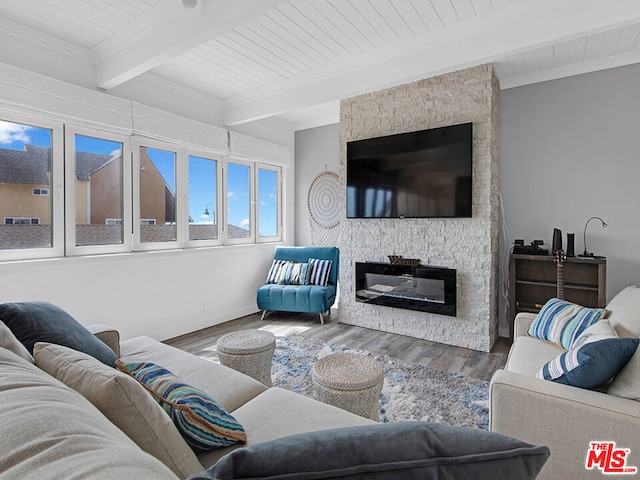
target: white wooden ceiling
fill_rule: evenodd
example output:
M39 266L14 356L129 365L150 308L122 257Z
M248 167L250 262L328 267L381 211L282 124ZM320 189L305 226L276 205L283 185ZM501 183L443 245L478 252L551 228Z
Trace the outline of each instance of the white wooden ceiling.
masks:
M640 62L640 0L199 0L196 8L186 9L180 0L0 0L0 29L9 29L16 39L21 34L85 56L91 63L96 87L108 90L138 79L168 82L204 95L223 109L224 122L230 126L272 117L284 119L298 129L338 121L339 99L481 63L493 62L502 89L622 65ZM4 58L0 50L0 62L10 63L11 58Z

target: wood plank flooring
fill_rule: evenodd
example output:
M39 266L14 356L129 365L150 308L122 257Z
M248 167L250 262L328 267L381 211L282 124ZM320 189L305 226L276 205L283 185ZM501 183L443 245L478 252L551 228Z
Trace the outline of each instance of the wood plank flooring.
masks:
M346 345L351 348L365 350L428 366L437 369L489 381L495 370L504 367L509 347L509 339L499 338L490 354L460 347L451 346L425 340L338 323L337 310L333 310L330 316L325 315L325 325L320 325L318 314L310 314L279 312L270 312L262 322L259 314L250 315L228 322L167 340L165 343L206 358L217 360L216 342L219 337L229 332L245 329L261 329L270 331L277 336L284 336L295 333L313 338L318 338L337 345Z

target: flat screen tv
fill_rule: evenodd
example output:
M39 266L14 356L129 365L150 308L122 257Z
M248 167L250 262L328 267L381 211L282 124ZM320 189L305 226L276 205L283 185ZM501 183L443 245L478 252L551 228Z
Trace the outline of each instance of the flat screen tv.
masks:
M463 124L348 142L346 170L347 188L346 202L347 208L347 218L421 218L472 217L472 123Z

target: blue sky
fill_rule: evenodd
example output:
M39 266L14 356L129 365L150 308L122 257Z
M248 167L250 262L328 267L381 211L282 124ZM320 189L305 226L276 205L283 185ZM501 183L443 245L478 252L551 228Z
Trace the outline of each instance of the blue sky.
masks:
M189 216L194 223L213 223L217 220L214 216L216 201L216 160L189 156ZM250 207L248 167L230 162L228 166L228 178L227 209L228 223L244 228L248 228ZM260 222L258 233L263 236L272 236L277 234L277 178L274 172L262 169L258 173L259 190L257 198ZM51 147L51 130L0 121L0 148L23 150L25 144ZM147 153L173 192L176 192L175 153L167 151L149 148ZM83 152L110 154L122 147L120 143L86 136L76 135L76 149ZM209 216L204 215L205 210L209 210Z

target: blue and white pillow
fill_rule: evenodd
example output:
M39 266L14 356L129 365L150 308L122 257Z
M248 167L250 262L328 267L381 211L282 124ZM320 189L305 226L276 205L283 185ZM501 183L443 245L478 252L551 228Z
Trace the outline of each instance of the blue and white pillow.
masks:
M201 450L210 450L228 446L241 442L246 442L247 436L245 430L239 422L212 398L204 392L182 382L169 371L158 365L148 362L140 362L124 364L117 360L118 369L136 379L155 399L171 418L188 444Z
M546 364L536 373L536 377L564 384L582 388L594 388L603 384L613 377L624 367L634 354L640 341L638 338L609 338L601 340L584 343L561 354Z
M309 265L311 266L310 283L316 285L327 286L333 262L332 260L309 259Z
M287 285L307 285L309 282L309 273L310 267L308 263L285 262L281 268L279 277L277 283Z
M528 333L530 336L554 343L568 350L583 331L605 316L606 310L589 308L585 307L563 300L552 298L543 306L530 327Z
M288 263L284 260L273 260L272 264L268 273L265 283L272 284L279 283L279 277L280 279L282 269L285 263Z

